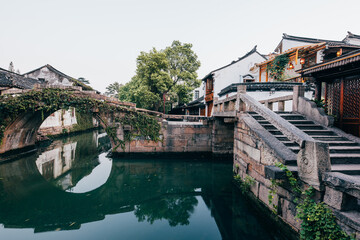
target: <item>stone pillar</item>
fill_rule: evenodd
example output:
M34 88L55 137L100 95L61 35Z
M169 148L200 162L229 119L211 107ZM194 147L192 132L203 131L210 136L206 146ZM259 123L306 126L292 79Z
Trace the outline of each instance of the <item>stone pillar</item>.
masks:
M246 111L246 105L245 103L241 101L240 96L240 94L242 94L246 93L246 85L241 85L237 86L237 94L236 107L236 111Z
M271 110L273 110L273 103L272 102L268 102L268 100L265 100L265 104L264 102L265 107Z
M299 97L304 97L305 89L305 87L303 86L294 86L293 91L293 103L292 112L297 112L298 110Z
M331 167L329 151L329 147L327 143L318 142L310 141L305 141L304 148L301 148L298 154L297 158L298 174L301 180L307 183L312 186L319 191L323 190L322 180L322 176L324 172L331 171Z
M279 101L278 104L278 111L284 111L285 109L285 101Z

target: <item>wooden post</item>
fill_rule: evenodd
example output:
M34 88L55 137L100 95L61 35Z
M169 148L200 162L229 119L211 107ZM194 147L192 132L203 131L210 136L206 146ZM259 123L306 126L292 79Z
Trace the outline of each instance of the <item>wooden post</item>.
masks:
M340 84L341 84L340 87L340 100L339 113L340 117L339 115L339 120L340 128L344 127L343 126L343 112L344 106L343 108L344 100L344 80L342 77Z
M321 99L322 85L321 87L322 83L320 81L316 81L315 95L315 99L319 101L321 100Z

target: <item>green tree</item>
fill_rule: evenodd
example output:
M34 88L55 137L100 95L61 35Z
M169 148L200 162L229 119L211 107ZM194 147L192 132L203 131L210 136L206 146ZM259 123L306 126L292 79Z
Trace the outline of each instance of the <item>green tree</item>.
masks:
M201 81L196 78L198 77L196 72L201 65L192 49L192 44L187 43L183 43L174 40L171 46L159 51L154 48L148 52L141 52L137 59L137 64L136 75L126 84L118 89L118 96L121 101L130 101L136 103L138 107L154 110L160 110L163 105L163 98L164 94L170 97L170 102L173 103L177 102L180 105L189 102L192 98L191 94L192 90L199 86ZM115 83L108 85L107 89L111 89Z
M172 80L172 85L168 91L174 91L178 96L178 101L179 105L189 102L192 98L191 91L200 86L201 81L197 79L198 76L196 72L199 68L201 64L196 54L192 50L192 44L188 43L183 44L179 41L173 41L172 45L164 50L165 53L170 65L169 73Z
M106 87L106 92L104 93L108 96L114 97L118 97L118 96L120 89L123 85L118 83L119 82L115 82Z

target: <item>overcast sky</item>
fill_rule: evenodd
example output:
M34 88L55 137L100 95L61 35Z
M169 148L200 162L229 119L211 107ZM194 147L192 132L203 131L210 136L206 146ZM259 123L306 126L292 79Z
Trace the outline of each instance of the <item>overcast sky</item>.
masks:
M137 57L141 51L149 51L152 47L163 49L175 40L193 44L193 48L202 63L198 73L200 79L211 71L229 63L248 52L256 45L261 53L266 54L272 52L281 39L283 33L299 36L337 40L342 40L348 31L360 35L360 0L309 0L295 1L255 0L250 1L238 0L109 0L0 0L1 11L0 18L1 27L0 40L0 67L7 69L11 60L16 68L25 73L48 63L61 71L75 78L84 77L90 81L92 87L104 92L107 85L116 81L123 83L128 82L135 73Z

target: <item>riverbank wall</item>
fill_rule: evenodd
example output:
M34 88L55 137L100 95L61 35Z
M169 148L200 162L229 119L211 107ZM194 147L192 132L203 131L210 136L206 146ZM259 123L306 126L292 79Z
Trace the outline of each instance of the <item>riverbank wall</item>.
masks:
M136 138L129 143L126 144L125 148L125 152L130 153L197 153L195 152L204 153L210 153L214 155L225 155L232 156L234 143L233 142L234 122L227 122L221 119L198 117L191 117L191 119L186 119L186 115L182 121L169 121L165 120L161 122L161 141L156 142L147 140L143 138ZM122 148L117 150L121 152Z
M274 167L277 162L283 163L291 161L297 161L297 155L280 145L279 141L275 141L275 137L259 125L260 124L246 113L238 113L234 134L234 155L233 168L235 177L239 179L249 187L249 192L261 205L274 212L284 222L296 231L299 232L301 228L301 221L296 217L297 213L298 199L299 195L295 193L284 172ZM340 173L332 172L328 172L322 176L320 188L316 189L313 199L317 202L323 202L332 210L337 222L343 230L356 239L360 239L359 200L360 196L359 181L354 181L354 177ZM306 189L311 185L303 181L298 176L297 180L302 189ZM277 180L281 183L274 188L271 179Z

